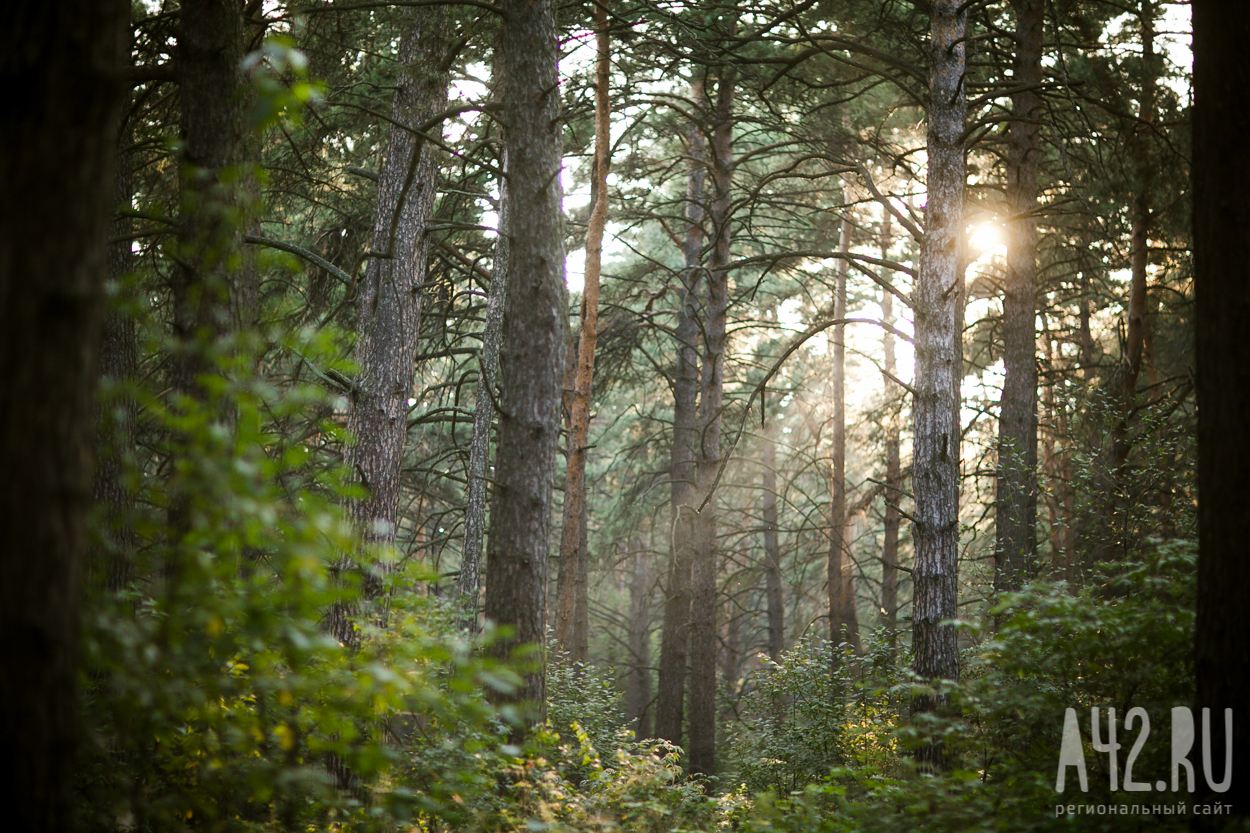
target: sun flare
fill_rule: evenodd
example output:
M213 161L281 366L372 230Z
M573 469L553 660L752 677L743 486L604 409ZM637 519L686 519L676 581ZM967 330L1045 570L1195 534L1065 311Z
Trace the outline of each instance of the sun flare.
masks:
M1005 236L1001 224L994 222L988 222L977 227L971 232L970 243L977 258L989 253L1006 254Z

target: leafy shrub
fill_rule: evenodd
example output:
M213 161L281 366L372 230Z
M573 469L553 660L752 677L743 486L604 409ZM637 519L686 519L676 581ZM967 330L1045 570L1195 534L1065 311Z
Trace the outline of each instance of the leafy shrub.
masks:
M353 590L331 580L327 565L356 543L341 510L346 478L330 469L310 470L309 438L290 442L276 426L295 413L323 409L328 396L312 386L269 387L251 374L247 343L239 342L213 351L217 372L202 378L206 400L143 398L150 433L163 439L168 478L138 477L146 486L134 528L139 548L130 554L132 582L123 593L94 599L85 614L85 720L92 741L80 772L83 824L86 829L197 830L279 829L349 823L361 830L422 817L464 821L477 795L492 792L500 743L498 716L483 693L515 684L516 674L486 658L446 623L452 615L418 592L397 593L375 607L361 605L362 646L349 651L322 632L321 614L336 599L352 600ZM359 789L337 790L326 770L333 757L358 781ZM394 583L418 584L425 578L415 568L392 575ZM323 422L315 432L337 437L335 426ZM318 342L299 344L303 354L316 354Z

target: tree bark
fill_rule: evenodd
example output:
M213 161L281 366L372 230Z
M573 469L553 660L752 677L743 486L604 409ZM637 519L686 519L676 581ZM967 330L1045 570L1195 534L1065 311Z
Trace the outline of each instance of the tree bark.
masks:
M468 474L465 533L459 582L462 601L465 606L465 626L472 634L479 631L480 577L484 554L488 501L487 476L490 460L491 438L495 420L500 345L509 274L509 240L506 232L511 205L508 183L508 147L502 146L499 153L500 168L503 173L498 180L499 194L496 237L493 249L491 282L489 287L479 360L479 377L475 395L475 405ZM500 75L503 67L497 63L492 81L494 100L502 101L506 80Z
M778 527L776 452L776 443L771 435L765 435L762 462L763 470L762 518L764 526L764 557L768 626L768 657L776 663L785 649L785 612Z
M1101 555L1102 561L1111 561L1126 556L1130 545L1128 525L1128 492L1129 460L1133 443L1131 432L1139 378L1150 337L1148 286L1149 239L1152 225L1152 200L1154 173L1149 153L1150 137L1153 131L1158 78L1154 23L1155 10L1153 0L1141 0L1138 11L1142 40L1141 81L1137 119L1125 127L1130 131L1129 146L1133 167L1134 187L1131 205L1130 261L1131 281L1126 315L1127 319L1126 336L1117 376L1120 389L1117 394L1119 413L1113 429L1110 468L1105 481L1105 489L1112 514L1109 525L1111 530Z
M446 108L448 80L445 64L448 46L445 36L446 14L440 7L422 7L411 11L399 44L397 76L383 166L380 173L371 254L360 288L355 355L358 369L347 427L353 440L346 453L346 465L359 478L367 496L351 503L348 510L364 544L386 547L395 543L399 517L401 474L427 264L426 232L436 199L436 167L431 146L412 131L439 132L438 116ZM331 632L341 643L351 645L357 642L350 606L339 604L331 613ZM365 570L362 590L366 597L379 596L388 563L380 562ZM341 568L360 568L348 562Z
M1009 124L1006 175L1007 194L1012 217L1007 226L1007 248L1003 306L1004 362L1005 379L1000 405L996 512L995 589L999 592L1017 591L1036 572L1037 456L1037 368L1036 347L1037 209L1039 148L1038 142L1041 101L1036 89L1042 83L1043 0L1012 0L1016 20L1013 86L1024 88L1012 95L1012 119Z
M237 256L244 228L238 217L244 203L241 169L244 134L241 90L242 82L243 30L242 5L228 0L189 0L180 6L177 65L183 143L178 254L172 274L173 326L178 345L172 364L172 384L175 391L204 402L208 395L198 377L212 369L211 345L232 328L233 259ZM175 495L171 515L175 531L182 526L186 503Z
M886 628L891 646L895 643L898 611L899 535L901 515L899 509L902 493L899 415L890 403L885 425L886 483L883 529L882 574L882 626ZM882 319L884 323L883 346L885 378L884 383L887 398L892 400L898 393L896 356L893 330L895 320L893 310L893 294L883 288L881 301ZM881 259L887 261L891 242L890 214L885 212L881 232Z
M132 560L137 540L133 525L134 496L127 486L125 476L125 457L134 446L138 404L128 390L116 394L100 407L97 415L96 456L92 487L93 502L102 510L102 545L93 549L91 591L117 593L129 583ZM100 379L106 383L121 386L133 381L138 367L138 336L134 318L115 306L105 309L99 355ZM115 165L113 218L109 230L110 241L106 250L107 281L115 293L134 266L132 247L133 220L119 212L122 207L129 209L132 196L131 163L128 154L119 151ZM124 130L119 133L124 143L131 131Z
M507 150L501 154L501 168L505 173L499 183L498 229L493 253L492 278L488 292L486 313L479 356L479 377L475 397L475 405L468 472L465 532L459 581L460 592L465 609L465 625L471 634L479 631L478 613L480 589L480 573L484 550L487 515L487 476L495 411L494 398L497 394L499 353L508 281L508 255L507 218L511 209L507 181Z
M832 656L835 668L841 654L835 646L848 642L856 653L861 652L854 589L854 564L849 551L846 487L845 349L845 323L835 325L832 349L833 448L830 475L831 496L829 546L827 561L827 578L830 642L835 648ZM846 319L846 286L848 259L844 257L838 260L834 318L840 322ZM840 226L839 250L844 255L848 255L852 225L849 218L843 217Z
M651 726L650 611L651 572L649 559L639 543L635 542L631 576L628 643L629 657L629 670L626 682L626 718L632 723L636 741L651 737Z
M699 408L699 441L696 470L701 509L695 519L691 604L690 721L689 771L713 776L715 769L715 711L717 639L716 608L716 586L719 571L714 483L721 461L721 432L728 295L728 268L731 238L732 135L735 74L732 67L724 69L717 85L711 153L713 192L710 214L714 237L705 280L706 294L703 323L704 335Z
M1245 709L1250 663L1250 561L1246 557L1246 543L1250 538L1250 514L1245 510L1250 492L1250 436L1245 429L1246 414L1250 412L1250 347L1244 323L1250 319L1250 274L1244 245L1250 232L1250 208L1244 196L1250 185L1250 161L1244 151L1245 136L1250 135L1250 66L1243 55L1250 38L1250 7L1243 3L1196 0L1193 4L1194 88L1192 178L1197 353L1199 537L1195 663L1198 709L1210 709L1213 775L1217 780L1225 777L1224 709L1233 709L1232 786L1227 793L1212 793L1206 779L1199 774L1195 802L1232 804L1232 815L1243 819L1250 814L1250 725ZM1224 829L1230 816L1192 815L1194 829ZM1194 713L1199 738L1191 760L1202 760L1201 710Z
M690 592L696 469L698 379L699 306L706 170L706 144L699 124L690 126L688 149L688 178L685 210L686 228L682 244L683 262L681 303L674 331L678 363L673 384L674 403L673 436L670 452L671 560L663 617L655 725L656 736L680 746L682 742L684 695L689 643ZM702 79L691 83L691 99L696 113L706 109L706 97Z
M1120 367L1120 415L1113 431L1112 471L1117 482L1117 490L1122 490L1132 443L1129 434L1139 378L1149 334L1148 286L1149 238L1152 222L1152 197L1154 173L1149 153L1149 142L1153 127L1158 78L1157 56L1155 50L1154 9L1153 0L1142 0L1138 11L1142 40L1141 85L1137 121L1131 125L1130 150L1132 158L1135 184L1131 206L1130 268L1131 277L1127 316L1126 339Z
M567 305L561 225L560 167L562 161L554 6L552 0L527 0L508 5L498 53L505 85L502 116L509 162L509 185L512 208L508 215L509 279L500 358L500 405L498 447L508 452L497 456L487 555L485 615L490 622L510 629L511 635L496 644L497 652L507 655L523 644L536 647L537 663L526 672L524 685L505 699L528 701L541 706L545 699L545 672L542 656L546 624L546 589L552 508L552 482L559 431Z
M588 662L587 511L585 474L594 374L602 243L606 224L608 195L607 178L610 162L610 106L609 101L610 41L607 0L600 0L594 4L597 50L595 93L595 133L593 171L594 200L588 224L578 350L571 408L556 617L556 637L574 662Z
M25 831L67 831L75 828L73 792L75 755L80 736L77 694L79 627L77 594L87 548L85 523L91 496L91 448L95 425L96 359L103 307L105 236L114 195L110 184L123 86L127 3L69 0L61 3L13 2L0 7L0 77L10 94L0 135L0 374L0 472L0 511L7 537L0 551L0 623L9 641L0 664L0 739L0 790L10 825Z
M962 375L963 239L963 205L966 180L965 155L961 142L967 110L964 90L966 9L955 0L935 0L931 7L930 86L927 139L928 167L925 230L912 304L915 318L915 390L913 410L913 476L915 500L914 540L915 544L913 623L914 672L924 680L958 679L959 670L956 634L951 623L957 613L959 512L960 384ZM917 760L928 766L943 765L941 746L933 744L917 750ZM928 711L938 704L924 695L913 700L912 713Z

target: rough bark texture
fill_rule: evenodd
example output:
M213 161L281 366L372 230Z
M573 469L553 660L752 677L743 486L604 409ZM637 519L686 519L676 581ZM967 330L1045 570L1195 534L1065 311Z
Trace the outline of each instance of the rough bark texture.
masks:
M0 77L10 94L0 135L0 382L0 512L6 533L0 552L0 622L9 641L0 663L0 739L0 789L9 826L22 831L73 830L74 757L79 736L77 694L79 580L85 555L85 520L91 497L91 446L95 422L96 351L100 331L107 217L114 199L111 187L128 5L119 1L13 2L0 6Z
M595 92L595 136L592 180L594 199L587 229L579 340L571 406L556 617L556 638L574 662L588 662L587 511L585 472L594 375L602 243L606 224L608 195L607 182L611 150L609 90L610 60L610 40L606 0L601 0L594 5L597 49Z
M445 14L437 7L424 7L412 11L399 45L399 68L391 111L392 120L379 181L372 245L373 251L360 287L355 357L359 367L347 427L353 439L345 462L367 491L366 497L351 504L350 514L366 543L393 545L398 527L402 465L426 271L428 245L425 232L436 198L436 169L432 146L401 125L438 135L438 115L446 108L448 77L443 66L446 59ZM380 566L366 572L364 587L366 595L376 594L380 587Z
M552 510L552 483L559 430L567 301L561 228L561 126L558 109L557 44L552 0L521 0L509 4L497 57L506 80L502 114L509 160L509 185L512 208L508 215L509 279L500 361L500 403L498 447L506 451L497 456L487 555L485 615L490 622L510 628L511 636L496 646L504 654L521 645L536 646L540 659L511 698L542 704L545 696L545 675L541 657L545 636L547 568Z
M92 494L103 524L101 546L94 548L91 558L91 590L115 593L128 584L134 548L137 540L133 527L134 496L125 484L124 458L134 446L138 405L133 396L123 392L107 401L98 414L96 441L96 463L93 476ZM134 380L138 364L137 324L129 314L115 308L105 310L99 352L99 371L102 382L121 385ZM130 236L134 223L129 217L116 213L110 227L106 258L108 282L115 290L134 266ZM132 178L129 156L119 152L115 166L113 209L129 208L132 194ZM121 133L124 142L129 132Z
M966 12L956 0L935 0L931 8L930 89L927 138L928 165L925 231L913 298L915 321L915 371L913 421L914 540L915 544L913 623L914 671L923 679L957 679L959 671L956 634L952 623L957 611L957 565L959 526L960 384L962 373L961 334L962 330L963 280L961 249L966 174L964 148L960 145L967 110L964 91ZM927 746L916 752L919 761L940 766L943 757L938 746ZM917 697L912 712L922 712L935 706L931 697Z
M505 151L500 155L505 177L500 183L498 222L499 229L494 246L492 276L487 299L486 315L479 355L479 377L475 397L475 408L469 458L465 531L459 586L465 609L465 626L472 633L479 631L478 615L480 588L480 575L484 550L487 515L487 475L490 458L491 435L494 424L494 398L497 394L498 366L502 327L508 282L508 239L505 231L511 204L506 181L507 155Z
M232 273L243 231L239 216L245 197L240 176L243 136L240 60L243 54L243 6L230 0L189 0L180 6L177 65L183 146L180 201L179 253L171 278L174 332L180 347L173 357L171 382L176 391L200 399L206 395L196 378L211 369L210 346L232 327ZM181 527L182 501L175 496L171 516L175 529Z
M829 545L827 560L827 579L830 641L835 646L848 642L856 653L861 651L855 602L854 577L854 563L850 554L846 494L845 348L845 322L835 326L832 348L832 391L833 407L832 430L832 461L830 473L830 489L831 495ZM846 286L848 259L844 257L838 261L834 317L840 323L846 319ZM839 249L844 256L848 254L852 224L845 216L840 225ZM835 665L841 652L835 650L833 656Z
M885 432L886 466L883 533L882 570L882 626L889 631L890 644L894 645L898 608L898 561L900 520L899 502L902 498L899 416L894 407L890 407L886 417ZM883 346L885 378L884 383L887 394L892 400L898 392L897 369L893 329L895 321L893 310L893 293L883 288L881 306L884 327ZM881 231L881 260L887 260L891 241L890 215L886 212Z
M713 192L710 214L714 237L705 280L706 298L703 321L703 349L700 390L697 468L698 496L702 508L695 520L691 605L690 718L689 771L712 776L715 770L715 711L717 639L716 592L718 569L717 531L714 481L721 462L721 432L728 295L728 268L731 238L731 190L733 171L732 144L734 77L733 68L726 68L717 85L711 153Z
M768 657L776 663L785 647L785 613L778 525L776 454L776 444L771 436L765 436L762 461L763 471L763 488L761 511L764 528L764 561L766 581L766 595L768 626Z
M689 642L690 589L695 489L695 457L697 438L698 369L700 260L703 243L704 198L706 174L706 144L699 125L691 125L689 137L685 235L682 244L683 260L681 304L674 332L678 363L673 384L674 403L673 436L670 453L671 561L663 616L655 725L656 736L678 745L683 741L684 692ZM702 81L692 82L691 99L699 112L707 105Z
M1212 794L1199 771L1197 800L1232 804L1235 817L1250 816L1250 720L1245 709L1250 653L1250 560L1246 556L1246 543L1250 538L1250 436L1246 430L1246 414L1250 412L1250 342L1246 337L1246 321L1250 319L1250 270L1245 247L1250 234L1250 206L1244 197L1250 185L1250 159L1245 152L1245 137L1250 134L1250 64L1245 59L1245 46L1250 40L1250 5L1230 0L1194 0L1193 9L1194 85L1193 181L1198 421L1199 546L1195 654L1198 708L1211 708L1213 777L1218 780L1225 778L1224 709L1234 708L1232 786L1227 793ZM1193 815L1195 829L1224 829L1229 816ZM1202 760L1200 712L1194 712L1199 737L1191 761Z
M1005 379L1000 405L996 512L995 589L1001 592L1018 590L1036 571L1037 453L1036 281L1037 275L1037 180L1040 151L1038 143L1041 100L1035 87L1042 82L1043 0L1012 0L1016 21L1013 87L1030 87L1012 94L1012 119L1009 125L1006 173L1007 195L1012 216L1006 227L1007 247L1003 308L1004 358Z

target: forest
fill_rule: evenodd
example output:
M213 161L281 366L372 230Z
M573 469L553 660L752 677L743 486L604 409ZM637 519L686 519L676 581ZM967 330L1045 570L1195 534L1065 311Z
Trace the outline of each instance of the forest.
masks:
M1250 829L1250 431L1249 261L1250 5L1236 0L757 0L14 0L0 9L0 72L11 99L0 129L0 524L0 612L1 790L17 831L795 832Z

